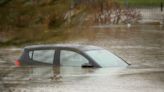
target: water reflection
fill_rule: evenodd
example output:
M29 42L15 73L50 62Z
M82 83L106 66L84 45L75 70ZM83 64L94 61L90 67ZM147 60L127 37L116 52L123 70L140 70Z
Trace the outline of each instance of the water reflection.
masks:
M22 81L31 82L29 81L34 82L34 81L37 82L44 82L57 81L61 81L65 80L63 81L69 80L69 81L77 78L78 80L80 77L80 80L84 78L81 77L86 77L87 73L88 74L94 73L95 69L96 71L97 69L88 68L84 69L86 68L76 67L60 67L44 66L33 66L29 67L23 67L15 69L12 70L16 70L9 73L5 72L7 73L3 78L3 80L11 82L13 81L16 82L16 81L18 82Z
M112 91L116 91L118 88L117 92L122 92L122 90L129 92L133 89L136 91L144 92L150 90L150 89L155 91L155 89L158 85L158 89L163 90L163 86L162 86L164 82L162 78L163 78L164 74L164 69L162 68L154 68L146 67L148 68L143 67L137 68L100 68L96 69L90 68L67 67L50 67L46 66L42 67L38 66L40 67L29 67L17 68L16 71L11 72L3 78L3 85L4 83L6 89L11 89L11 92L15 92L15 90L20 91L20 92L25 90L28 92L39 92L45 90L47 91L45 92L60 91L64 92L71 91L79 89L77 90L80 92L95 90L98 92L105 90L107 90L104 92Z

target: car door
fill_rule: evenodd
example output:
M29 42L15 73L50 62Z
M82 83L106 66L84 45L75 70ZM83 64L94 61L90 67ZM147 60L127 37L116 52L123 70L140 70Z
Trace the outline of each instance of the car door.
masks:
M84 64L88 63L89 65L90 62L85 56L80 53L77 52L72 50L60 50L60 57L59 55L60 61L60 66L69 67L80 67Z

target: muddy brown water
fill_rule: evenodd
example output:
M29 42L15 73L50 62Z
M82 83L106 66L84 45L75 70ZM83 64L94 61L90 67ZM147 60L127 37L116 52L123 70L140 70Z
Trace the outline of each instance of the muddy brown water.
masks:
M46 67L48 66L42 67L34 67L14 68L14 61L20 56L21 49L17 48L0 48L0 81L1 79L0 88L3 92L69 92L89 92L93 91L98 92L163 92L164 90L164 35L164 26L146 25L142 26L142 25L139 26L133 26L129 28L125 26L96 26L88 28L81 28L77 30L69 31L66 37L67 41L63 41L60 43L70 43L94 45L98 46L103 47L113 52L121 57L133 66L122 68L110 68L90 69L86 69L74 67Z

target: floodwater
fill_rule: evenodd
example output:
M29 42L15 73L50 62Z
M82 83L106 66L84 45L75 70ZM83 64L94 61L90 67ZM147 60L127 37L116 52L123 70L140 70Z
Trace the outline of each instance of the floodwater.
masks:
M134 26L128 27L119 25L121 26L95 26L88 28L80 28L77 30L69 31L65 32L67 41L63 41L60 43L73 43L93 45L100 46L105 48L113 52L121 57L129 63L133 65L123 68L110 68L90 69L86 69L74 67L55 67L47 66L43 67L39 66L34 67L14 68L14 62L19 55L20 55L21 49L15 48L6 48L0 49L0 81L1 79L0 85L0 89L4 92L92 92L90 91L97 92L164 92L164 31L164 27L156 25L144 25Z

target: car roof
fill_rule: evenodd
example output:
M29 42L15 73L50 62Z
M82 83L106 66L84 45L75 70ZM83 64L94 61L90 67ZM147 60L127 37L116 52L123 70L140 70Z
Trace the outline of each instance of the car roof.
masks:
M96 46L91 45L87 45L73 44L47 44L49 45L45 44L41 44L43 45L35 45L27 46L23 49L29 49L27 50L34 49L32 50L37 49L43 49L56 48L64 48L73 49L77 49L83 51L93 50L97 50L104 49Z

